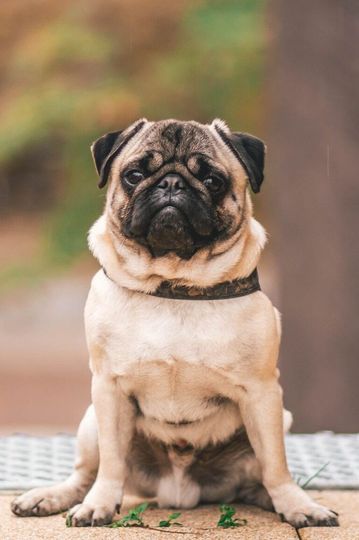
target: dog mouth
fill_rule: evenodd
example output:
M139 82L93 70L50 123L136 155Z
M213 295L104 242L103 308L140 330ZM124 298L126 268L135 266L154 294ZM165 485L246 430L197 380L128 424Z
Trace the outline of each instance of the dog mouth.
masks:
M179 253L186 258L192 254L194 249L194 242L193 238L194 234L190 224L185 214L180 209L170 203L156 212L151 220L146 238L149 247L154 256L160 256L172 251Z
M165 199L152 201L150 205L148 200L137 201L127 221L124 225L123 231L126 236L147 247L154 257L163 256L170 252L177 254L180 258L187 259L191 258L196 251L204 245L210 243L213 236L214 221L210 213L204 210L199 204L180 197L170 197Z

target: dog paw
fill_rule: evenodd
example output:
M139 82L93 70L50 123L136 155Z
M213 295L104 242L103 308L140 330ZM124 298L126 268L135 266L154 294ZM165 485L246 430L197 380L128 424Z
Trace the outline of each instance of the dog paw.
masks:
M311 527L335 527L339 526L338 517L337 513L323 506L313 503L310 506L296 510L289 511L284 514L280 514L282 520L287 522L296 528Z
M89 526L94 527L106 525L111 523L116 512L119 512L119 504L115 507L101 506L95 506L84 502L75 506L69 511L68 516L69 524L73 527L84 527Z
M13 500L11 504L11 509L14 514L21 517L36 516L46 516L58 513L64 511L81 500L80 490L59 485L48 488L36 488L25 493Z
M93 527L106 525L111 523L116 512L118 512L122 501L123 493L122 484L116 481L107 481L98 479L93 486L82 503L75 506L68 512L68 526L81 527L91 526Z
M287 522L296 528L322 526L329 527L338 526L338 514L331 510L313 501L306 492L292 481L287 483L279 484L276 488L269 490L276 512L281 516L282 520Z

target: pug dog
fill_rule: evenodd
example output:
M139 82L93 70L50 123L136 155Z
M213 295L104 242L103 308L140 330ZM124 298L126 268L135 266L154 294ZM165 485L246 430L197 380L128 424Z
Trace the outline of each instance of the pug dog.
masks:
M141 119L125 130L107 134L91 145L100 187L108 186L104 213L89 231L89 246L102 267L93 278L85 310L85 323L92 375L92 403L78 428L76 469L67 480L55 486L35 489L15 499L11 508L18 516L44 516L69 509L73 526L98 526L110 523L120 507L124 492L156 498L160 507L191 508L201 503L240 501L273 510L295 527L338 525L337 514L312 500L291 478L285 457L284 432L290 428L291 414L283 409L277 362L281 331L279 314L259 286L256 267L266 240L265 230L253 217L249 186L257 194L263 181L265 146L261 140L245 133L231 132L224 122L217 119L206 125L191 121L166 120L154 122Z

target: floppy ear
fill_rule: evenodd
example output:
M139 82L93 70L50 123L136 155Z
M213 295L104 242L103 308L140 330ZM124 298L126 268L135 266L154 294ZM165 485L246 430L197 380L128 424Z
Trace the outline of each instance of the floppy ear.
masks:
M248 175L249 182L254 193L259 193L264 177L264 165L266 148L263 141L249 134L237 132L232 133L226 131L216 123L215 128L217 132L228 147L241 163L246 171Z
M142 128L146 122L146 119L141 119L127 129L106 134L95 141L91 146L91 150L97 172L99 176L99 181L98 186L101 188L105 186L107 182L113 160L120 153L123 148Z

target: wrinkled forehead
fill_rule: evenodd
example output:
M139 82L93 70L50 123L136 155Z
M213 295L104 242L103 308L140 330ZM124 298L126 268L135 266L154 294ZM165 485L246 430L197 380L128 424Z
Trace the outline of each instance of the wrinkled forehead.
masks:
M184 162L188 161L189 157L194 154L203 154L209 157L213 157L215 150L215 146L213 138L207 128L193 122L167 121L162 121L152 124L138 139L135 151L147 150L148 151L153 151L161 155L163 162L175 161Z
M165 120L150 123L134 137L115 160L113 172L117 173L120 169L127 167L139 168L150 174L164 167L169 170L170 166L178 172L184 171L183 166L195 176L199 173L204 175L211 171L226 175L233 169L241 168L238 162L227 149L224 144L220 142L208 125L200 124L194 121Z

